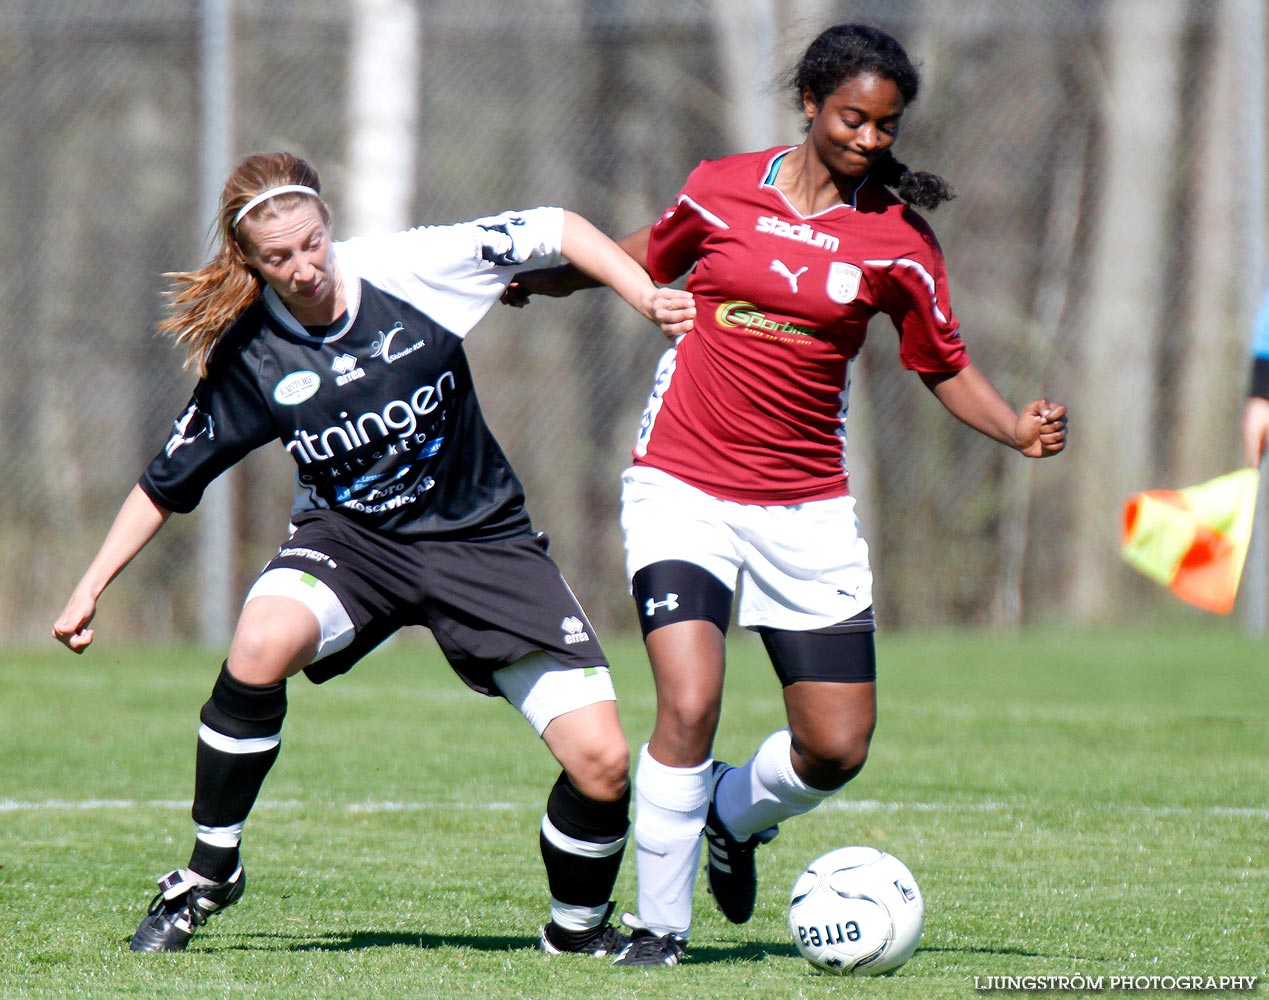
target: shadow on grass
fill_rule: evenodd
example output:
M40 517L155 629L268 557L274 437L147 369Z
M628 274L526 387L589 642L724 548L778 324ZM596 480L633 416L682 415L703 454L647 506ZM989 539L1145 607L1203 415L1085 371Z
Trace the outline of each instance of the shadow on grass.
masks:
M399 933L365 931L344 934L304 935L264 933L241 936L234 941L213 942L210 938L200 943L211 946L204 950L246 952L288 951L299 953L349 952L398 947L432 950L452 948L494 953L538 951L537 935L506 935ZM728 963L759 963L775 959L800 958L797 949L792 944L761 941L735 943L698 944L690 947L688 961L693 965ZM919 947L916 954L1057 959L1060 955L1013 947Z
M922 947L917 949L916 953L988 956L1005 956L1034 958L1057 959L1066 957L1056 953L1046 953L1011 947Z
M225 950L245 951L278 949L296 952L344 952L397 947L432 949L455 948L486 952L537 951L538 936L520 935L512 936L469 934L450 934L446 935L378 932L367 931L344 934L308 935L267 934L250 935L247 940L225 945ZM731 962L760 962L773 958L797 957L796 949L790 945L765 942L746 942L733 945L722 944L691 946L689 953L692 964Z

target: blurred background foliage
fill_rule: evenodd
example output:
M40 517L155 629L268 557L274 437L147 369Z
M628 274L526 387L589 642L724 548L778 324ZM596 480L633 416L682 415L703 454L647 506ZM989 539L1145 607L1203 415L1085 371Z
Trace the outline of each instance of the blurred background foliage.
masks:
M165 273L203 262L216 192L234 158L254 150L290 148L318 166L339 236L479 217L505 209L560 203L618 236L656 219L699 159L801 140L801 120L784 79L810 38L833 22L868 21L896 34L923 68L923 94L907 115L897 153L906 164L946 176L960 197L929 216L949 261L953 302L973 357L1015 406L1044 395L1071 406L1071 447L1059 459L1033 464L957 424L897 361L896 336L884 316L874 323L854 380L847 454L877 577L877 609L884 627L1110 622L1176 609L1167 593L1134 577L1118 558L1119 508L1129 491L1192 483L1233 469L1250 322L1264 274L1265 16L1259 0L420 0L0 0L0 306L1 408L0 540L10 569L0 580L0 642L41 641L142 468L164 441L194 382L177 352L154 335ZM618 485L663 341L609 292L593 291L515 311L498 306L468 340L484 408L526 485L533 517L600 630L632 630L617 518ZM293 467L279 446L254 454L195 515L175 519L107 594L97 626L114 638L221 638L248 584L284 536Z

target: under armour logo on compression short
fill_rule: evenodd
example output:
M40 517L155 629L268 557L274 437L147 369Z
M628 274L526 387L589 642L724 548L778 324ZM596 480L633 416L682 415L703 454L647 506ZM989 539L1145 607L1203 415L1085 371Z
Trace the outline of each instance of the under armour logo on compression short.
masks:
M648 598L645 604L645 616L652 617L658 608L664 608L669 611L674 611L679 607L678 594L671 592L666 595L666 599L659 602L652 598Z

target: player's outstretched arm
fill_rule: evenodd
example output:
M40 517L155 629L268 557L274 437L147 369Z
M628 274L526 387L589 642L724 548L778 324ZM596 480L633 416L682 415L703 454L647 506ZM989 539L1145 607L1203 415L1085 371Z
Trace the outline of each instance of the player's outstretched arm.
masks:
M126 498L93 561L74 589L65 607L53 625L52 636L76 653L81 653L93 642L94 632L89 626L96 612L97 600L109 584L165 523L171 512L157 506L140 487L136 486Z
M524 307L533 295L541 295L549 297L566 297L579 290L598 287L603 283L580 268L574 262L557 267L520 272L505 290L501 298L502 303L516 307ZM646 270L647 251L651 228L650 224L616 242L629 256ZM565 256L574 261L566 252Z
M972 364L954 374L938 373L922 373L922 380L949 412L974 429L1033 458L1049 457L1063 451L1066 441L1067 411L1064 405L1044 399L1035 400L1018 413L1002 398L984 374Z
M694 308L690 293L672 288L659 288L651 280L646 270L618 244L576 213L565 211L561 251L568 260L595 280L612 288L633 307L649 319L660 324L667 335L673 335L677 324L690 328Z

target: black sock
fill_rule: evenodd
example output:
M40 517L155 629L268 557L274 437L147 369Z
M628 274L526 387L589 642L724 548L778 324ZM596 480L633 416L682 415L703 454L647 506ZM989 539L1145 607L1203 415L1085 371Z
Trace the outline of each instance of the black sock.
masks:
M279 752L281 728L286 711L286 681L263 685L250 685L235 679L223 665L209 701L203 706L197 751L195 790L192 815L199 827L234 828L245 822L262 785ZM199 834L188 867L199 874L219 882L230 878L239 863L239 845L210 842Z
M541 853L546 867L551 894L555 900L566 905L597 908L605 906L611 898L622 860L629 824L630 790L615 802L601 802L585 796L574 787L562 772L549 794L545 820L540 838Z

